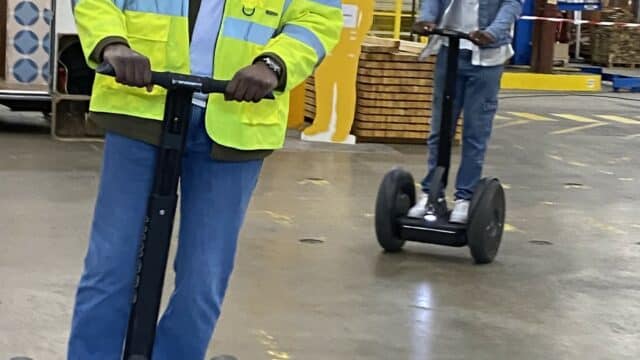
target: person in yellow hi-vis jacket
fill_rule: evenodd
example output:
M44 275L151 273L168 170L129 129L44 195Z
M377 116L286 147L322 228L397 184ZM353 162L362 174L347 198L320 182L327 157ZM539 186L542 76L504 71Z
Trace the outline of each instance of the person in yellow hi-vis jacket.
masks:
M233 267L238 234L264 158L283 145L287 123L288 92L306 79L338 41L343 23L340 0L182 0L160 1L128 0L73 0L74 13L82 45L90 67L105 62L115 67L116 79L96 74L89 115L106 130L103 166L85 266L77 292L68 351L69 360L120 359L134 286L136 261L148 196L152 183L166 92L149 86L152 70L185 73L232 81L224 95L195 94L183 163L181 183L181 214L178 249L175 264L175 288L167 308L158 324L153 360L203 359L215 326ZM257 102L273 90L277 96L275 101Z

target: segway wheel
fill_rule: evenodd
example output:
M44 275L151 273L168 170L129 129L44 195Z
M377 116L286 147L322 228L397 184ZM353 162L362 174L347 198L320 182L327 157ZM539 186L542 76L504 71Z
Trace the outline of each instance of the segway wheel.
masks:
M492 262L495 258L499 250L504 229L504 224L506 211L505 194L503 188L498 179L492 178L482 179L476 190L471 205L468 230L467 229L468 244L472 257L477 264L487 264Z
M380 185L376 203L375 220L375 224L377 239L382 248L388 252L399 252L404 245L405 241L400 238L400 226L397 219L405 215L408 211L415 203L415 189L414 180L411 174L406 171L399 168L396 168L385 175Z

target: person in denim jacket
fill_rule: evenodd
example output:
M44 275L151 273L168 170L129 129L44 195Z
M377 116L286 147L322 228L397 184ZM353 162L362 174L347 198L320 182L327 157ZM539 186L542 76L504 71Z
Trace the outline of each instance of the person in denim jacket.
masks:
M449 221L463 224L467 222L469 206L475 189L481 177L484 160L492 129L492 124L496 113L501 79L505 64L514 54L511 46L513 25L522 12L522 0L425 0L422 5L420 16L413 28L414 32L421 33L434 28L445 28L469 33L474 42L462 40L460 44L459 66L454 104L454 114L457 119L464 110L463 140L462 159L456 180L455 205ZM409 210L409 217L423 217L426 213L430 182L437 164L437 156L442 109L441 109L446 73L446 55L447 39L439 36L431 36L422 58L438 53L436 64L431 127L432 131L428 140L429 153L428 160L428 172L422 183L423 194L415 206ZM436 194L441 198L445 194Z

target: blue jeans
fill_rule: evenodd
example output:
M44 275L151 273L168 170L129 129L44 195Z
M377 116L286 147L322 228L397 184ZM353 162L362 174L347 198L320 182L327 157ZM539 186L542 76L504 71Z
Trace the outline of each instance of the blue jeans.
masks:
M167 308L158 324L152 360L203 359L217 321L234 263L238 235L262 165L262 161L232 162L220 162L210 159L211 141L204 130L204 110L194 106L182 167L179 239L175 264L175 288ZM133 295L136 261L146 211L147 199L152 186L156 155L156 147L114 134L108 133L106 137L103 168L84 270L77 292L68 351L68 360L120 360Z
M492 124L497 110L500 82L504 66L487 67L475 66L471 64L471 51L461 50L459 58L459 68L457 80L457 90L453 107L453 112L456 120L464 109L462 158L456 180L456 199L470 200L481 177L485 156L492 129ZM428 159L428 173L422 182L422 190L428 194L431 180L437 166L438 150L442 110L442 101L446 76L447 48L443 46L438 56L436 65L432 115L431 133L428 139L429 154ZM456 122L451 135L455 134Z

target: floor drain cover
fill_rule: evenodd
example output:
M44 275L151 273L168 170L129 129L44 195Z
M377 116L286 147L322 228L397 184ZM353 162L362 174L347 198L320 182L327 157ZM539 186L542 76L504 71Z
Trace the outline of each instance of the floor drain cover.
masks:
M535 245L553 245L553 243L549 241L541 240L533 240L528 242Z
M313 245L317 244L321 244L325 242L323 239L315 238L302 238L304 239L300 239L299 241L304 244L309 244Z

